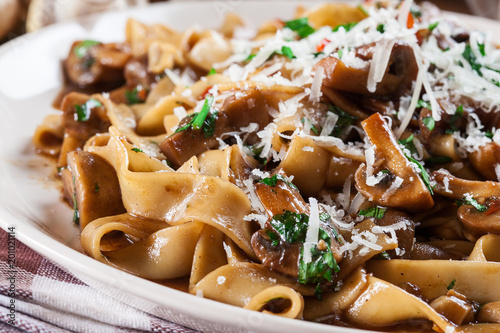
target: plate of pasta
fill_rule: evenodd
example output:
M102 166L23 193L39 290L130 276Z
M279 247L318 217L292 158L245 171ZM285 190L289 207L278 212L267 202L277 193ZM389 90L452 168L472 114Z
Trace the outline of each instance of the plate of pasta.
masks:
M202 331L345 332L363 331L480 332L500 330L500 142L500 55L497 22L443 13L429 3L374 0L355 4L279 2L166 3L53 26L0 47L0 70L8 79L0 80L0 108L6 112L0 139L1 198L0 221L3 228L15 225L23 242L75 272L83 281L147 312Z

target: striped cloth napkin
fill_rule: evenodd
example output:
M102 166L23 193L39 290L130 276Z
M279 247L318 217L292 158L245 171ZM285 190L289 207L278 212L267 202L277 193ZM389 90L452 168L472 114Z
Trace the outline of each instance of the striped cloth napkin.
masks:
M0 228L0 332L51 332L164 332L187 333L196 332L190 329L159 318L123 303L87 285L66 270L28 247L19 241L15 239L15 267L11 266L8 257L8 234ZM12 317L16 320L12 326ZM11 285L11 280L16 283Z

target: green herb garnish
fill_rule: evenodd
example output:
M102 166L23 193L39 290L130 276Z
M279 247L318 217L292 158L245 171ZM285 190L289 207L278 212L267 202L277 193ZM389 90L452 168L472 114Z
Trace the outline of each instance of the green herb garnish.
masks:
M304 38L315 32L315 29L311 27L308 23L308 18L306 17L305 17L293 20L284 22L285 27L291 29L291 30L296 32L301 38Z
M432 110L432 107L430 103L423 100L419 99L416 106L418 108L426 108L430 110Z
M356 121L358 117L352 115L343 110L337 106L329 104L328 107L328 111L333 113L337 115L338 119L330 136L340 137L348 127L353 125Z
M290 47L286 46L282 46L281 51L282 54L288 58L291 59L295 58L293 52Z
M485 132L485 136L490 139L493 139L494 134L489 130Z
M435 22L429 25L428 28L431 32L439 25L439 21L438 21L436 22Z
M217 73L215 69L212 67L208 73L207 76L209 76Z
M453 279L447 287L447 290L449 290L453 289L456 283L456 279Z
M206 139L214 135L215 130L215 126L218 112L210 112L213 102L214 98L211 94L206 96L203 106L200 112L190 115L191 119L187 124L181 127L176 129L174 133L177 133L186 130L190 128L194 130L199 130L201 129L204 133Z
M426 164L431 165L435 165L448 163L452 161L452 158L451 158L447 156L435 156L431 157L426 160L425 161Z
M97 100L92 98L88 100L83 104L79 105L75 105L75 109L76 111L75 116L75 120L80 122L84 122L89 120L91 114L91 110L96 107L100 107L104 106Z
M284 182L285 184L294 189L298 190L298 188L296 186L283 176L279 174L274 174L273 176L265 178L259 181L259 183L262 183L269 186L274 187L277 185L278 180L280 180Z
M353 28L359 23L355 22L351 22L349 23L343 24L338 26L333 29L333 32L337 32L340 28L344 28L346 32L350 31Z
M377 219L379 219L383 218L384 214L388 210L377 206L374 207L372 207L365 209L363 209L359 211L359 215L361 215L367 217L373 217Z
M414 134L412 134L405 139L398 140L398 143L402 145L409 151L411 156L415 155L413 154L418 154L416 147L413 141L414 139Z
M280 242L280 238L278 234L270 230L267 230L267 234L272 242L273 247L274 246L278 246Z
M139 148L135 148L135 147L131 149L133 151L137 153L142 152L144 151Z
M433 117L429 116L422 119L422 121L425 126L430 131L432 131L435 127L435 121Z
M385 31L385 26L384 24L380 24L378 25L376 30L381 33L384 33Z
M406 157L413 163L418 167L420 171L420 175L422 180L429 191L432 196L434 194L433 189L430 185L430 177L428 173L421 163L415 159L405 154Z
M211 106L213 102L214 98L212 95L207 95L204 102L203 106L201 110L197 116L193 118L193 122L192 127L195 131L201 129L205 121L205 120L210 112Z
M147 95L148 91L144 88L142 86L138 86L131 91L127 90L125 91L125 95L127 102L128 105L132 105L142 103L146 100Z
M448 122L450 126L450 129L446 130L445 133L447 134L451 134L454 132L459 131L458 124L457 124L459 120L463 117L464 112L463 105L460 105L456 110L454 115L451 116Z
M97 45L101 44L100 42L92 40L85 40L77 44L73 50L74 54L79 58L83 58L87 53L90 48Z
M478 203L477 200L471 197L464 197L464 198L457 200L456 201L457 206L459 207L464 204L471 205L475 208L480 212L483 212L487 210L487 207Z
M94 193L96 194L98 193L100 189L97 181L95 181L94 184Z
M306 121L309 125L310 124L311 131L315 134L318 135L320 134L320 131L309 119L305 118L301 118L301 123L305 125Z
M300 243L305 241L308 225L309 218L307 214L294 213L290 211L287 211L280 215L276 215L270 220L270 224L279 234L283 240L289 243Z

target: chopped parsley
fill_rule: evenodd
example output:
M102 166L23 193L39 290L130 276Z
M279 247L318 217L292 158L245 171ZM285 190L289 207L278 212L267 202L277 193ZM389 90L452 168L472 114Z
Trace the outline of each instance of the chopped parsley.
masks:
M244 61L246 62L251 60L257 55L255 54L249 54L249 55Z
M135 147L131 149L133 151L137 153L142 152L144 151L139 148L135 148Z
M348 127L353 125L356 121L358 117L352 115L343 110L337 106L329 104L328 107L328 111L333 113L337 115L339 117L330 136L340 137Z
M215 69L212 67L208 73L207 76L209 76L217 73Z
M447 290L449 290L453 289L456 283L456 279L453 279L447 287Z
M471 197L464 197L464 198L457 200L456 201L457 206L459 207L464 204L472 205L475 208L480 212L485 212L487 209L487 207L478 203L477 200Z
M281 51L282 54L288 58L291 59L295 58L295 54L294 56L293 52L290 47L286 46L282 46Z
M430 177L428 173L421 163L415 159L405 154L405 155L409 160L417 166L420 171L420 175L425 186L426 186L432 196L434 194L433 189L434 188L430 186Z
M310 126L311 130L314 134L319 135L320 133L320 129L317 128L309 119L305 118L301 118L302 125L303 124L305 124L307 122Z
M315 29L311 27L308 23L308 18L306 17L302 17L304 18L300 18L293 20L284 22L285 27L291 29L291 30L296 32L301 38L304 38L315 32Z
M299 265L299 272L298 281L303 284L312 283L320 283L325 280L332 281L334 272L338 272L339 268L331 249L331 239L327 232L320 227L318 237L319 241L323 241L327 245L325 250L320 250L315 245L311 250L311 261L306 263L304 260L304 246L301 247ZM275 215L270 221L270 224L283 240L289 243L305 243L309 220L309 215L302 213L296 213L289 211L285 211L284 214ZM270 235L270 238L275 237Z
M74 117L75 120L80 122L84 122L89 120L91 114L91 110L96 107L100 107L104 106L97 100L92 98L88 100L83 104L79 105L75 105L76 114L75 112Z
M381 33L384 33L385 31L385 26L384 24L380 24L378 25L376 30Z
M90 48L97 45L101 44L100 42L92 40L85 40L77 44L73 50L74 54L79 58L83 58L87 53Z
M200 112L189 116L193 118L185 125L181 127L176 129L175 133L181 132L190 128L194 130L203 130L206 139L214 135L215 131L215 126L217 118L217 112L210 112L214 99L213 95L207 95L204 102L203 106Z
M429 131L432 131L435 127L435 121L433 117L429 116L422 119L422 122Z
M379 219L383 218L384 214L388 210L377 206L374 207L371 207L367 209L364 209L360 210L359 215L361 215L367 217L373 217L377 219Z
M482 65L476 61L478 60L477 59L470 45L468 44L467 44L462 54L462 56L470 65L473 71L475 71L479 76L483 76L481 70ZM483 44L481 49L481 44L478 43L479 48L481 53L484 57L484 44Z
M413 141L414 139L414 134L412 134L405 139L398 140L398 143L402 145L409 151L411 156L415 155L413 154L418 154L416 147Z
M127 102L128 105L132 105L142 103L145 101L148 93L147 89L146 89L139 85L131 91L129 90L125 91L125 95Z
M490 139L493 139L494 134L489 130L486 132L485 131L485 136Z
M343 24L338 26L333 29L333 32L337 32L340 28L344 28L346 32L350 31L353 28L359 23L355 22L351 22L349 23Z
M378 260L389 260L391 259L389 255L386 251L382 251L384 252L380 252L376 258Z
M439 21L429 24L428 28L431 32L439 25Z
M428 110L432 110L432 108L430 103L425 101L421 99L419 99L416 106L418 108L427 108Z
M278 180L280 180L284 182L285 184L294 189L298 190L298 188L296 186L283 176L279 174L274 174L273 176L265 178L259 181L259 183L262 183L269 186L274 187L277 185Z
M280 238L278 234L273 231L269 230L267 230L267 234L272 242L272 246L278 246L280 242Z

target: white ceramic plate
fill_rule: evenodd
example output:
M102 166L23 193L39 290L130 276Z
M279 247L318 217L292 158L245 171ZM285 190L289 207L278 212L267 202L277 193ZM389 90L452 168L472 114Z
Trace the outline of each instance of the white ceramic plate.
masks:
M132 17L146 23L163 23L182 31L195 23L208 28L217 28L226 12L233 11L241 15L254 25L275 17L288 18L292 16L298 2L245 2L241 0L203 2L172 2L89 18L83 21L53 25L34 34L26 35L0 47L0 175L0 226L4 229L15 226L18 239L49 258L67 268L88 284L115 298L155 315L195 329L218 332L256 331L263 332L362 332L358 330L342 328L276 317L246 310L183 293L128 274L101 263L83 254L79 242L77 229L72 223L72 210L60 202L60 191L50 182L50 176L54 174L53 164L35 154L31 141L32 134L45 115L52 113L51 103L62 84L60 62L66 55L72 42L78 39L95 39L106 42L123 40L126 18ZM460 17L479 27L500 31L500 23L464 16Z

